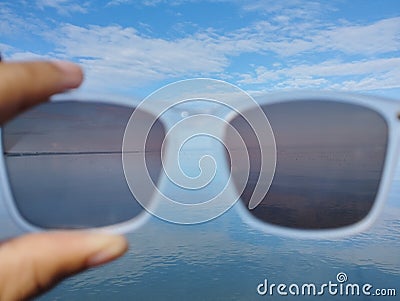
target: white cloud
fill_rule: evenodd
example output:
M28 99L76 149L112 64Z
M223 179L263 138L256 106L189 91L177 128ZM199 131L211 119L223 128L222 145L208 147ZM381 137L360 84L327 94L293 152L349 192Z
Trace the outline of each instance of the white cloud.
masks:
M86 70L87 78L87 87L106 89L105 83L111 87L139 87L150 82L183 76L197 76L214 72L222 72L229 63L223 52L217 50L218 41L202 34L174 40L161 39L142 36L133 28L125 28L118 26L112 26L102 27L98 26L80 27L69 24L65 24L50 34L47 34L47 38L55 42L58 57L74 58L79 61Z
M132 2L132 0L113 0L109 1L106 5L106 7L113 6L118 6L123 4L127 4Z
M315 1L289 0L284 1L266 0L259 0L247 1L243 0L241 1L236 1L241 5L244 10L249 11L253 11L262 12L270 14L272 13L278 16L284 16L290 18L314 18L315 16L327 11L334 9L326 3L323 3Z
M109 26L105 27L95 26L90 26L87 28L67 24L59 28L53 37L57 38L57 50L70 57L76 57L87 62L93 61L102 62L121 70L121 66L131 67L135 67L142 77L147 77L148 72L171 75L179 75L186 72L199 72L222 71L227 63L221 52L216 51L218 41L209 38L209 36L199 34L194 36L175 40L159 39L142 36L133 28L125 28L118 26Z
M41 9L48 7L56 9L59 14L64 15L68 15L72 13L87 13L88 3L86 2L82 3L77 1L71 0L37 0L36 2L37 6Z
M24 38L29 35L30 37L33 34L39 33L47 29L46 25L42 20L35 18L30 15L26 16L23 16L6 5L0 3L0 33L2 37L19 36L20 38Z
M276 80L283 76L298 77L304 76L305 77L324 77L343 76L366 75L377 75L399 69L400 71L400 58L384 58L382 59L368 60L351 62L327 61L312 65L301 64L287 68L275 69L268 69L264 67L258 67L256 70L256 76L252 77L248 75L244 76L247 77L242 82L251 84L264 82L268 80Z
M276 29L276 35L269 41L265 39L264 47L282 56L291 56L307 52L314 51L318 53L330 51L338 51L342 53L351 55L356 54L363 56L373 55L399 51L400 47L400 17L381 20L372 24L352 26L346 25L326 28L310 29L308 26L301 23L293 24L289 27L284 26Z
M42 55L35 53L27 51L16 51L9 57L7 58L10 60L27 61L32 60L46 60L53 59L55 58L49 55Z
M361 91L395 88L400 88L400 58L395 57L393 58L387 58L367 60L351 62L331 61L327 61L316 64L301 64L284 68L273 68L269 69L263 66L256 68L254 76L245 73L239 83L244 84L256 84L273 85L278 88L322 88L346 90ZM350 78L354 79L348 80Z
M179 39L157 38L142 35L134 28L117 26L95 26L81 27L69 24L64 24L48 35L48 39L54 41L58 55L77 59L86 69L91 79L102 84L106 82L125 85L138 86L151 82L182 77L207 76L224 73L231 63L234 57L243 53L257 53L263 55L269 52L281 57L292 58L291 68L273 67L268 69L261 66L255 69L255 74L248 73L242 76L239 82L243 84L256 84L267 83L272 80L281 82L275 87L293 87L297 88L329 86L336 83L326 77L358 76L362 78L347 82L342 86L349 89L385 87L392 86L399 87L386 75L395 68L400 69L400 59L395 57L390 58L368 59L370 54L381 55L392 52L398 47L400 30L400 18L393 18L362 26L346 26L317 31L308 37L291 39L290 34L280 40L280 28L265 21L259 22L250 27L243 28L229 33L221 34L211 28ZM300 64L301 55L309 53L328 53L333 51L348 54L357 53L361 60L355 62L337 61L323 61L310 65ZM352 43L357 44L354 48L345 46ZM375 80L366 81L370 77L375 77Z
M285 7L278 3L258 1L250 4L239 1L246 10L258 9L273 12L276 17L256 21L248 26L227 32L212 28L198 29L196 33L171 38L166 35L154 37L150 31L145 35L134 27L111 26L58 24L53 28L39 20L30 19L26 23L26 16L20 16L1 5L0 33L16 33L33 32L55 46L46 52L37 54L42 57L52 57L70 59L80 62L86 70L90 86L106 89L104 84L137 87L160 81L200 76L216 76L245 85L261 85L269 87L341 87L345 89L356 89L398 87L395 79L399 78L399 73L400 25L400 17L385 19L370 24L356 25L342 22L340 26L320 23L307 17L321 13L322 6L312 2L300 7L297 0L292 0ZM38 0L34 2L40 7L53 7L61 13L86 12L88 5L69 0ZM13 59L18 59L35 55L28 49L7 49ZM242 64L239 56L243 54L256 54L259 58L256 66ZM118 5L131 0L110 0L107 5ZM236 70L229 69L235 64L241 66ZM294 11L299 7L310 12ZM295 14L302 17L294 23Z
M15 48L10 45L2 43L0 43L0 52L4 54L4 52L13 51L14 49Z
M321 48L336 50L352 54L357 54L361 53L367 55L371 55L400 50L400 17L385 19L368 25L348 26L339 27L322 33L316 37L316 42L319 43Z
M358 81L354 80L348 80L343 82L339 84L335 84L331 86L331 89L338 89L356 91L366 91L384 89L389 89L400 88L400 84L399 80L400 76L400 72L398 68L397 70L391 70L383 74L371 74Z

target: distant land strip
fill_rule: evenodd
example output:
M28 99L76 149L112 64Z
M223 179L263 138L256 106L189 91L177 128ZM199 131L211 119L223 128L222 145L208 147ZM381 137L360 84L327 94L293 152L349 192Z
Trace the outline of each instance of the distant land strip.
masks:
M82 151L80 152L4 152L4 155L8 157L18 157L39 156L60 155L93 155L112 154L133 153L144 153L141 151L124 151L126 152L118 151ZM145 151L145 153L158 153L161 151Z

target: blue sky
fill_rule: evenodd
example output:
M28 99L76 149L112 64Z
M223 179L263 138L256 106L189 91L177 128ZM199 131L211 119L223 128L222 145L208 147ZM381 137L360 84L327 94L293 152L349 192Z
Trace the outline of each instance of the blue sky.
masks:
M140 1L120 0L87 1L69 0L14 0L0 2L0 49L6 60L58 58L72 60L81 64L86 74L86 81L82 89L87 92L114 93L143 97L163 85L177 80L198 77L209 77L228 81L254 94L287 89L329 89L362 92L400 98L400 2L396 0L363 0L301 1L297 0L273 1L175 0L171 1L155 0Z

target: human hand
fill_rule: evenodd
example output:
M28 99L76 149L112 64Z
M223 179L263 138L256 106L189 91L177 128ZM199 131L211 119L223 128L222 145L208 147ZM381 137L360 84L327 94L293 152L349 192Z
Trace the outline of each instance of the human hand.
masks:
M127 243L124 237L97 233L91 233L83 231L54 231L50 232L30 234L6 241L0 243L0 300L23 300L37 295L47 290L63 279L89 268L108 262L122 255L127 249ZM22 111L34 105L47 100L50 96L79 86L83 79L82 70L75 64L64 62L27 62L25 63L0 63L0 124L3 124Z

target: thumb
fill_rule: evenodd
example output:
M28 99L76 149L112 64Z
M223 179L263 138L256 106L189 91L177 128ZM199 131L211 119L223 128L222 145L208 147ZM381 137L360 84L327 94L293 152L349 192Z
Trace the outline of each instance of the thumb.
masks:
M2 124L24 110L34 105L47 100L52 94L60 93L70 89L78 87L81 83L83 79L83 74L81 68L73 63L62 61L54 61L50 62L42 61L40 62L0 63L0 124Z
M39 294L50 288L58 282L67 277L89 268L108 262L122 255L127 249L127 243L124 237L112 235L73 231L60 231L35 234L31 234L7 241L0 245L0 300L22 300Z

